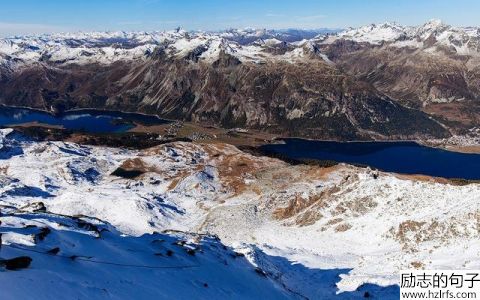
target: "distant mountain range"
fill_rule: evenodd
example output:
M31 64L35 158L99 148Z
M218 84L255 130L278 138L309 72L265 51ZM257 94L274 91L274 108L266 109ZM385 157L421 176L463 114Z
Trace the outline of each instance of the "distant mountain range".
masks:
M0 39L0 103L58 110L82 107L106 108L154 113L164 117L227 127L244 127L260 129L284 135L329 139L418 139L444 137L463 132L480 124L480 28L458 28L433 20L417 27L403 26L393 23L374 24L342 31L328 30L230 30L219 32L188 32L181 30L162 32L105 32L60 34Z

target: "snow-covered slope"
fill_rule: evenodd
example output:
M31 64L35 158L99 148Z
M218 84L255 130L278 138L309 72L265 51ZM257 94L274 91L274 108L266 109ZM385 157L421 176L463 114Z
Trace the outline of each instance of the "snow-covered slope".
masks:
M107 64L122 60L129 60L144 59L148 57L157 49L163 49L169 56L178 58L191 57L199 57L208 61L216 60L220 51L225 51L230 54L234 54L241 60L255 61L264 58L267 53L269 44L262 47L258 45L258 41L278 39L294 42L301 38L316 36L320 31L304 32L304 34L261 30L231 30L223 32L188 32L180 30L161 32L113 32L71 33L7 38L0 40L0 64L9 64L20 65L41 62L47 62L59 64L90 64L94 63ZM261 52L264 54L257 56L256 54Z
M217 59L220 52L224 51L235 56L241 60L257 62L269 59L291 60L292 56L303 49L297 42L307 39L311 44L320 43L328 43L338 39L345 39L377 45L387 42L396 47L430 48L434 46L450 47L461 54L477 54L480 50L480 28L458 28L444 24L436 19L418 27L404 26L393 23L374 24L358 28L351 28L336 34L332 31L329 38L317 31L308 32L296 31L277 32L273 31L248 29L244 30L230 30L222 32L188 32L181 30L159 32L109 32L73 33L5 38L0 40L0 64L12 67L37 62L47 62L59 64L90 64L95 63L108 64L121 60L145 59L154 53L156 49L162 49L172 57L193 57L212 62ZM276 48L284 42L284 50L275 52L272 48ZM279 43L273 43L276 39Z
M2 287L1 299L200 299L216 299L220 298L237 299L290 299L294 297L287 291L282 289L272 280L264 276L241 255L227 248L213 237L184 234L147 234L136 237L123 235L110 225L97 219L85 217L70 217L34 210L2 207L1 225L2 239L0 258L7 259L25 256L31 258L31 265L26 269L15 271L0 271L0 280Z
M441 46L453 49L458 53L466 55L477 54L480 52L480 29L471 27L463 28L454 27L446 24L439 20L430 20L430 21L418 27L404 26L394 23L390 23L374 24L357 28L350 28L338 34L335 38L341 38L358 42L364 42L376 45L384 43L391 43L392 46L399 47L410 47L424 49Z
M109 245L117 244L122 233L129 242L119 248L118 261L131 260L139 264L152 264L151 255L125 249L138 249L156 237L143 235L166 230L173 230L216 235L227 245L244 254L257 271L267 277L265 292L273 285L280 288L281 294L293 298L328 299L361 298L366 291L379 299L397 299L398 270L413 267L436 269L479 268L478 221L480 206L480 185L459 186L437 179L381 173L377 176L369 170L344 165L328 168L301 165L293 166L271 158L250 156L229 145L215 144L173 143L141 151L85 146L60 142L30 142L8 131L1 131L3 145L15 144L23 150L0 160L0 203L18 215L2 217L1 231L8 234L4 242L43 249L59 244L71 255L88 255L71 247L70 230L48 222L50 229L60 230L48 247L33 243L23 229L13 229L31 224L24 219L46 222L52 218L59 220L57 214L72 216L83 215L100 219L112 225L106 241L85 237L81 239L82 248L91 249L94 257L116 259ZM16 210L40 202L44 204L48 215L25 216ZM36 275L49 270L50 266L39 256L40 265L33 262L33 268L19 273ZM209 275L207 284L223 285L214 273ZM200 281L191 279L185 288L196 289ZM215 264L210 252L205 250L205 263ZM51 266L54 274L61 274L63 264ZM192 263L188 255L179 260L183 263ZM81 279L88 266L78 270ZM137 281L126 279L125 284L135 285ZM103 283L89 285L96 291ZM255 284L257 279L240 273ZM233 288L236 276L226 290ZM242 272L251 273L246 265ZM1 276L8 278L9 271Z
M374 44L385 42L389 42L397 40L403 38L407 36L408 28L399 25L395 23L391 23L387 22L382 24L373 24L365 26L358 28L351 28L339 33L338 36L340 38L350 39L359 42L366 42Z

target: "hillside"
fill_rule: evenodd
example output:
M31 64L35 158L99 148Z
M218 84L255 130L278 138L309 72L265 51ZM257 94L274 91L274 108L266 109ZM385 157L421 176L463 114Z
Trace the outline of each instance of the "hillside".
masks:
M6 285L2 292L20 298L34 293L41 298L52 279L41 274L48 274L60 282L62 288L75 289L85 298L100 298L106 293L115 298L140 290L146 297L156 294L168 299L174 292L204 298L220 294L230 298L255 298L262 293L267 298L314 299L361 299L367 293L376 299L397 299L398 270L414 267L430 269L479 268L478 251L479 184L459 185L444 179L383 173L342 164L327 168L311 165L291 165L272 158L252 156L226 144L201 144L177 142L140 150L95 147L63 142L40 142L31 140L11 130L1 130L0 189L2 247L0 253L2 259L25 255L33 259L29 268L15 272L0 272L3 280L19 280L30 288L24 289L18 285ZM144 266L196 266L180 270L143 269L112 264ZM58 247L54 256L44 253ZM98 264L89 261L104 261L111 264Z
M163 117L226 127L248 127L285 135L327 139L418 139L443 138L462 133L479 125L479 28L456 28L437 21L431 21L416 28L388 23L329 33L323 31L312 33L229 30L224 32L188 32L180 30L163 32L102 32L6 38L0 41L0 103L58 111L82 107L117 109L157 114Z

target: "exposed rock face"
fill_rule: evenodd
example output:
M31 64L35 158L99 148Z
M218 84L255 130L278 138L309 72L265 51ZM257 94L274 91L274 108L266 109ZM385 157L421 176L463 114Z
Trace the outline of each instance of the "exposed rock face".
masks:
M132 34L120 37L99 34L90 36L55 36L46 42L39 38L7 39L0 42L0 103L50 109L66 109L80 107L106 108L154 113L164 117L224 126L257 128L284 135L336 139L447 137L450 133L474 126L479 123L480 68L478 50L478 34L469 29L458 29L436 22L430 22L417 28L404 27L393 24L374 25L329 36L318 36L309 40L287 42L289 38L280 35L267 39L259 38L253 41L242 39L239 31L214 34L188 33L180 31L150 34Z
M469 127L479 122L480 80L480 57L479 53L480 37L478 29L470 28L456 28L443 24L438 21L431 21L422 26L416 27L404 27L394 24L374 25L346 31L322 48L337 65L340 69L362 81L370 83L378 90L406 106L418 109L438 117L451 126L456 127L460 124Z
M467 125L478 124L479 120L479 103L480 95L479 82L480 74L477 61L472 67L472 59L454 54L447 54L435 56L407 48L398 49L393 47L386 46L378 48L354 48L349 52L339 54L334 58L340 68L362 81L368 82L380 91L404 105L443 117L452 121L457 121ZM330 52L335 52L336 47L342 49L344 44L340 41L328 46ZM454 115L455 111L464 117L459 118ZM446 109L441 109L450 106L450 112Z
M59 68L41 64L15 74L7 80L0 82L3 103L44 108L57 107L64 109L79 107L92 107L156 113L164 117L220 125L227 127L243 127L260 128L275 132L308 137L354 139L370 136L369 131L392 137L411 137L417 135L445 136L445 130L422 113L403 107L364 84L344 75L328 66L323 60L315 59L294 64L279 62L257 65L250 63L242 63L232 56L224 53L212 64L187 60L174 60L154 57L144 61L118 62L108 66L90 65L70 65ZM411 120L411 125L404 123L403 120Z

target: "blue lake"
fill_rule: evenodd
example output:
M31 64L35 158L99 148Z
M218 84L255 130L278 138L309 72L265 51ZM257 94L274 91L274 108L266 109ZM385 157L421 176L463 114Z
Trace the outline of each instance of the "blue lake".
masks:
M342 142L314 141L298 139L285 139L285 144L270 144L260 147L264 151L281 155L285 157L296 159L307 159L330 160L347 163L367 165L381 170L406 174L421 174L449 178L458 178L476 180L480 179L480 154L467 154L454 152L423 146L413 142Z
M93 110L89 109L67 112L57 116L41 111L28 109L0 106L0 126L4 127L9 126L35 122L47 125L60 126L68 130L92 133L118 133L125 132L135 127L135 123L149 126L163 124L169 122L154 116L132 113Z

